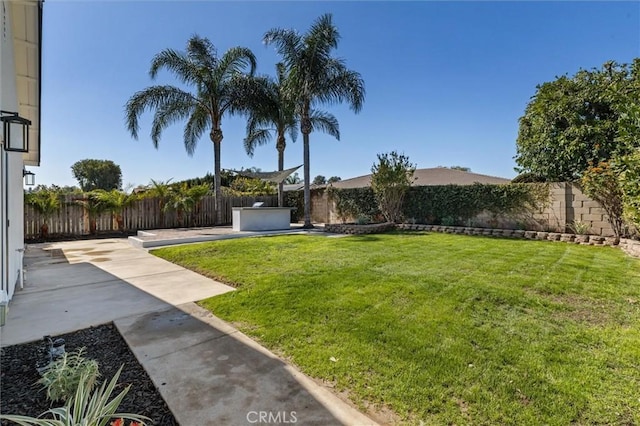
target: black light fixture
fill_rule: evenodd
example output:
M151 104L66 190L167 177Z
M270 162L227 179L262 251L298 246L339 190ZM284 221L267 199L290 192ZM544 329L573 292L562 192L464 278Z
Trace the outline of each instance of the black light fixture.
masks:
M5 151L19 152L26 153L29 149L29 126L31 125L31 121L25 118L19 116L17 112L4 111L0 111L0 120L3 124L4 147Z
M23 172L24 182L26 186L34 186L35 184L35 173L23 169Z

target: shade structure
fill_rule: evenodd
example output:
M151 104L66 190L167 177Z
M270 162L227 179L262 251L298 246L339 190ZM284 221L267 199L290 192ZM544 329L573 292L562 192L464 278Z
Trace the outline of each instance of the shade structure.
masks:
M281 171L265 172L254 172L247 170L239 170L241 171L231 170L231 171L239 175L251 178L259 179L277 184L284 182L290 175L303 165L298 166Z

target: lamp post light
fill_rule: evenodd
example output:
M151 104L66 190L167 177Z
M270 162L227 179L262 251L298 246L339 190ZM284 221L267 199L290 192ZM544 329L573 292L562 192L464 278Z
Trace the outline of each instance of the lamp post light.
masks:
M4 151L19 152L25 153L29 151L29 126L31 125L31 121L25 118L19 116L18 112L2 111L0 113L0 120L3 124Z

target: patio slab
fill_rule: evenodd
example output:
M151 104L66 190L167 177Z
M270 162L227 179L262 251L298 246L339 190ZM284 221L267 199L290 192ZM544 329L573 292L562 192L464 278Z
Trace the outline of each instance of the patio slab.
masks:
M159 390L179 423L185 425L251 425L266 420L271 424L338 425L373 425L377 424L331 392L238 331L192 302L233 290L232 288L155 257L144 250L134 248L124 239L63 242L30 246L25 254L26 278L24 290L17 290L11 303L6 324L0 328L0 345L5 346L39 340L45 335L56 335L110 322L114 323Z

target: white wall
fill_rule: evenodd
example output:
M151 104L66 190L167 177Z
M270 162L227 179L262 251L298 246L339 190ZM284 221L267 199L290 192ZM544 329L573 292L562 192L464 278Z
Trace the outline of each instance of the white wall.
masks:
M0 147L0 235L1 239L0 250L0 271L1 283L0 298L6 297L11 298L22 269L22 251L24 247L23 230L24 226L23 199L23 161L21 153L6 152ZM18 111L18 106L12 30L12 19L10 1L3 0L0 4L0 15L2 30L0 37L0 109L7 111ZM0 135L4 136L0 128Z

